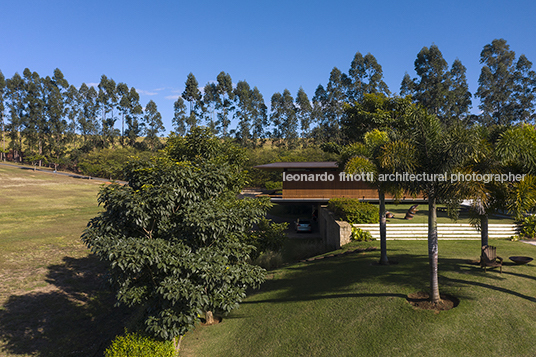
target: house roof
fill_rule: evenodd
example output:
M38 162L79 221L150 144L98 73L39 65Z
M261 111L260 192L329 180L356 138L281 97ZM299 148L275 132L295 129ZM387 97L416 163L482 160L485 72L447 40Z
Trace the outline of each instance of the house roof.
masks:
M296 169L302 170L315 169L338 169L338 164L334 161L327 161L325 162L276 162L262 165L254 166L254 168L265 170L273 170Z

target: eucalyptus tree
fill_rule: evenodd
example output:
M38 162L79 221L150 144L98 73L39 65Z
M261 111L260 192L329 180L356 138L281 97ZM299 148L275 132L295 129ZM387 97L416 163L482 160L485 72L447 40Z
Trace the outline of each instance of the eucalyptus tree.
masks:
M45 98L46 93L43 79L39 76L37 72L32 72L27 68L23 71L24 87L24 112L23 116L24 128L21 133L25 140L26 144L30 151L39 155L43 155L44 145L46 145L49 133L48 123L46 115Z
M188 132L187 123L187 119L188 117L186 113L187 108L182 97L179 96L174 103L174 116L172 120L173 126L177 134L184 136Z
M390 93L387 85L383 79L383 71L381 66L372 54L368 53L364 56L358 51L355 55L350 67L346 81L347 92L346 94L348 103L349 102L361 101L364 94L377 93L382 93L389 97Z
M251 141L251 119L253 110L252 106L253 106L251 95L252 95L252 91L249 85L246 81L238 81L234 90L234 96L236 104L235 107L234 118L238 120L237 128L235 134L236 139L242 147L246 147L250 145Z
M197 80L195 76L190 72L187 77L185 84L185 89L182 94L182 98L190 103L190 111L189 116L186 120L190 128L197 126L198 122L197 114L195 108L198 104L202 97L201 93L198 87L199 85Z
M312 115L313 109L311 102L308 97L306 93L301 86L298 91L297 95L295 99L295 109L297 120L300 126L301 136L303 140L303 147L306 147L311 136Z
M422 105L431 113L437 116L445 123L450 123L463 116L468 114L471 104L471 94L468 90L468 86L465 78L466 69L458 59L454 61L451 70L448 69L448 64L437 46L434 44L429 47L423 47L418 54L414 64L418 78L411 79L406 72L401 84L400 94L403 96L410 94L416 102Z
M5 126L4 119L5 103L4 105L5 99L6 84L5 77L0 69L0 119L2 127L2 145L3 143L1 155L3 161L7 160L6 159L6 153L5 132Z
M161 144L158 134L165 131L165 128L163 124L161 115L158 110L155 101L150 100L146 106L145 111L144 119L145 129L145 141L153 152L158 149Z
M254 87L250 94L251 102L251 136L252 144L254 148L258 146L263 147L266 134L266 128L268 124L267 108L262 94L257 87Z
M216 108L219 98L218 91L216 83L210 82L205 85L203 92L203 102L205 125L213 131L216 132Z
M335 66L331 71L329 80L326 89L325 103L323 106L323 112L324 116L323 121L323 130L325 130L327 139L332 142L338 143L342 143L342 137L340 129L340 124L343 114L343 106L346 101L344 85L342 72Z
M216 108L218 110L217 131L219 133L224 137L227 137L229 133L230 118L230 113L234 110L233 103L234 97L232 80L230 75L222 71L218 74L217 79L217 85L216 85L218 97Z
M101 138L103 147L107 147L110 144L114 144L115 137L118 133L115 129L115 123L117 119L114 114L114 109L118 101L117 96L116 82L112 79L108 79L106 75L102 75L98 88L99 89L97 101L101 108Z
M76 145L77 140L77 128L78 118L81 114L81 100L80 96L79 91L74 85L70 85L65 94L65 101L67 108L66 115L69 120L69 123L67 132L70 137L70 141Z
M484 46L480 56L480 61L483 65L479 79L479 86L475 96L480 98L480 108L482 112L479 120L486 125L496 124L503 125L509 125L518 121L527 122L533 122L535 117L534 113L535 107L536 73L531 69L532 63L522 54L516 62L516 56L504 39L496 39Z
M45 102L45 111L47 119L49 133L48 150L48 161L54 164L56 168L60 163L64 162L64 155L66 154L67 142L67 138L66 133L68 126L65 116L66 107L65 102L65 93L70 86L59 69L55 69L52 77L47 76L44 80Z
M13 152L13 159L16 160L21 161L22 147L22 139L21 132L24 128L23 124L25 104L24 106L25 88L24 81L19 73L15 73L12 78L8 79L6 82L6 87L7 89L6 94L9 112L9 119L7 129L9 132L9 136L10 140L9 147Z
M131 108L130 96L130 92L128 87L125 83L121 82L116 86L117 95L120 99L117 103L117 108L121 115L121 142L124 146L125 126L125 117Z
M278 92L273 94L271 100L270 120L274 131L272 137L278 140L277 146L285 146L291 150L297 146L298 133L297 129L298 127L298 123L294 104L294 100L289 90L285 89L282 94Z
M93 145L97 142L97 137L100 131L100 125L98 118L99 105L97 101L98 94L93 85L89 87L83 82L79 89L79 96L81 103L81 112L78 118L78 128L83 137L84 145L85 150L91 150Z
M128 100L129 106L126 115L126 127L125 135L128 139L128 145L132 146L132 147L136 145L137 139L141 134L143 130L143 123L140 123L140 117L143 113L143 109L139 101L140 99L139 95L135 88L131 87L128 93Z

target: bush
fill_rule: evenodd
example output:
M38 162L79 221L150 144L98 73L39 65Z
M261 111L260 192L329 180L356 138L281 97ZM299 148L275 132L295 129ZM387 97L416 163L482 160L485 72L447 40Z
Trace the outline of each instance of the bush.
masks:
M379 222L379 208L367 202L361 202L357 199L343 198L334 198L328 201L328 209L334 213L337 219L346 221L352 224L377 223Z
M372 241L376 239L372 237L372 236L370 232L362 230L362 229L356 227L352 227L351 239L357 241Z
M174 357L174 349L172 341L162 341L137 333L126 333L123 335L117 336L112 342L105 352L105 357L144 357L148 356L159 357Z
M126 163L133 158L138 157L143 160L147 160L156 154L149 152L144 152L131 148L121 148L119 149L108 149L96 150L80 156L78 165L82 173L85 175L103 178L126 180L124 175Z
M523 223L522 221L521 234L522 236L528 238L536 238L536 216L532 215L524 218Z
M282 181L266 181L264 185L266 189L271 190L278 190L282 189L283 184Z

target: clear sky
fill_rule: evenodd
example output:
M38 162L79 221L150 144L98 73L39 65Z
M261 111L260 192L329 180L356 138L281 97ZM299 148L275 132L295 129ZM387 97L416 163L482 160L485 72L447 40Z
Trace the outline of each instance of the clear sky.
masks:
M405 72L415 77L414 60L422 47L436 43L449 65L458 57L466 67L470 92L476 92L481 66L479 62L481 49L495 38L505 38L516 55L525 54L529 60L536 62L536 2L528 0L494 1L473 0L457 1L328 1L202 1L138 1L19 0L2 2L0 6L0 69L6 78L27 68L45 77L58 67L70 83L78 87L83 83L98 83L102 74L139 90L142 106L152 99L156 102L168 131L172 129L173 103L183 90L187 75L192 71L201 86L216 79L217 73L224 71L230 74L234 83L243 80L259 88L268 106L273 93L289 89L294 96L301 85L311 99L317 86L327 83L331 69L335 66L346 73L356 52L373 54L382 66L386 83L392 92L398 92ZM473 112L478 112L478 100L473 99Z

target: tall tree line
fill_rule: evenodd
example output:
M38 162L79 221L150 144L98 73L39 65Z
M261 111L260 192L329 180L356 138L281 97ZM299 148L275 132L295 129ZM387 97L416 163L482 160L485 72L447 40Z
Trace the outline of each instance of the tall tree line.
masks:
M144 111L140 103L139 95L134 87L129 88L125 83L117 83L103 74L97 88L84 83L78 88L69 84L60 69L54 69L52 76L43 77L27 68L21 74L15 73L12 78L6 78L0 71L0 117L2 133L1 154L5 161L8 152L13 160L22 161L24 156L40 162L45 160L56 165L65 161L67 154L76 151L88 152L96 148L123 146L145 146L155 151L160 145L158 137L165 130L155 102L149 101ZM144 142L138 140L141 135L145 137ZM121 124L119 130L117 123L120 119Z

